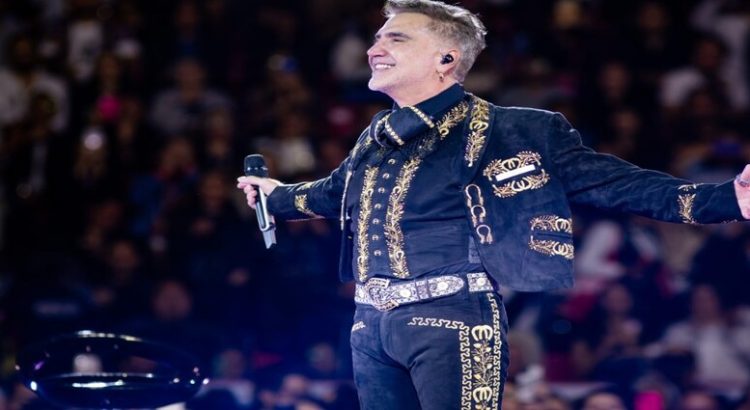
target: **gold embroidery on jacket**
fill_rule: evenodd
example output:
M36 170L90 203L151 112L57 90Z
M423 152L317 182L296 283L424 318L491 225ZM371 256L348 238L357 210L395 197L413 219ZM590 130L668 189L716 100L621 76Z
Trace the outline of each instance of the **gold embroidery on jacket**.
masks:
M464 120L468 112L468 105L466 102L462 101L448 112L439 122L437 126L439 135L441 140L445 139L449 133L451 128L452 128L460 122Z
M353 160L363 151L369 147L372 143L373 140L368 131L368 133L364 140L360 143L356 144L352 151L350 158Z
M568 218L563 218L556 215L544 215L535 217L530 221L531 229L534 230L560 232L564 232L572 234L572 219Z
M319 218L321 217L308 208L307 201L307 194L300 194L295 196L294 201L295 208L300 212L304 214L313 218Z
M529 247L533 250L549 256L561 256L568 260L572 260L574 256L574 248L572 244L564 243L553 240L543 240L535 239L533 235L529 239Z
M358 321L353 324L351 331L351 333L353 333L366 327L365 323L362 321Z
M482 224L476 227L476 231L480 239L480 244L490 244L494 241L491 229L488 225Z
M530 222L532 233L530 237L529 244L530 249L544 254L550 256L562 256L567 259L573 259L574 253L574 245L561 242L554 240L539 240L534 237L534 231L561 232L572 234L572 219L568 218L563 218L556 215L542 215L531 219Z
M420 157L413 157L406 162L400 172L393 189L389 198L389 203L384 228L391 266L393 272L396 277L405 278L409 276L409 272L406 262L404 246L404 239L400 224L402 218L404 213L405 199L411 183L422 161Z
M491 244L493 241L492 230L485 222L487 211L484 205L484 200L479 186L475 184L469 184L464 190L466 198L466 203L472 219L472 225L480 239L480 244ZM472 192L476 193L473 196Z
M346 207L346 199L350 180L353 173L350 164L350 166L346 173L341 201L340 222L340 227L343 232L345 226L345 222L348 217ZM356 161L358 156L363 151L370 146L373 140L368 129L366 132L368 134L361 140L356 143L350 154L350 161Z
M470 133L468 137L468 141L464 158L467 163L468 167L472 167L474 163L478 160L479 155L486 139L485 131L489 128L489 103L479 98L474 97L474 106L469 127Z
M679 191L685 192L685 194L678 195L679 214L683 223L698 224L698 223L693 216L693 207L696 196L694 192L700 184L692 184L686 184L678 186Z
M468 104L464 100L450 110L438 121L437 127L438 133L428 133L418 144L418 150L415 156L424 157L434 151L435 145L437 142L442 141L447 137L451 129L465 118L468 111Z
M540 167L540 173L528 175L516 180L511 180L493 188L496 195L502 198L512 197L522 191L538 189L545 185L549 180L549 176L545 170L541 168L541 154L529 151L523 151L511 158L502 160L498 159L493 161L487 166L483 172L484 176L494 183L495 177L504 173L510 173L523 167Z
M358 216L357 239L358 252L357 261L358 272L360 281L364 282L367 278L369 244L367 236L368 234L368 223L372 210L371 208L372 196L374 192L374 187L378 171L378 167L367 167L365 171L364 183L360 197L360 212Z
M699 223L693 218L693 209L694 201L696 197L695 192L690 194L682 194L678 196L679 209L679 213L684 223L695 224Z
M395 277L406 278L409 274L404 247L404 236L400 225L405 209L405 200L412 181L422 161L420 155L413 155L403 166L396 180L395 185L389 197L389 202L384 225L384 230L391 268ZM447 136L451 128L464 119L468 110L468 104L463 101L447 112L437 124L438 133L426 137L420 147L430 153L438 135L441 141Z

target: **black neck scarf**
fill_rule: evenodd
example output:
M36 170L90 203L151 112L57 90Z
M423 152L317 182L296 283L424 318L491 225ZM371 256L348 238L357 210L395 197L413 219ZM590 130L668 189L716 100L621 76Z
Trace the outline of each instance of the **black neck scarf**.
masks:
M437 95L414 106L398 107L395 103L393 109L381 111L373 117L369 131L374 141L380 146L386 148L397 148L405 145L414 138L424 134L435 127L437 122L440 117L464 98L465 92L460 84L455 84Z

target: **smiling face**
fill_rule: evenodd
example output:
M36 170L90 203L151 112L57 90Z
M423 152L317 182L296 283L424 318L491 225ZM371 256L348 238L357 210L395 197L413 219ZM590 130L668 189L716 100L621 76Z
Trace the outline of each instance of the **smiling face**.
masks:
M438 71L445 73L456 63L440 64L442 52L456 54L458 50L448 50L438 36L429 29L430 18L424 14L406 12L397 14L387 20L375 36L375 42L367 53L372 75L368 85L371 90L383 92L396 101L400 106L413 105L435 95L456 82L446 74L444 81L440 80Z

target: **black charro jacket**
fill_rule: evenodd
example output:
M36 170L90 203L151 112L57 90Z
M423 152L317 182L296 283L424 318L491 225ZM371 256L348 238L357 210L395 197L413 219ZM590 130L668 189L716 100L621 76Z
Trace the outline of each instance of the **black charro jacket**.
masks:
M470 113L463 124L463 152L456 153L464 158L461 178L466 206L466 222L470 227L483 265L499 285L522 291L540 291L573 286L573 253L571 204L583 204L630 213L668 222L699 224L721 223L742 219L732 181L719 184L695 184L655 171L643 169L610 155L597 153L582 145L579 133L559 114L535 109L498 107L473 96ZM347 225L350 205L354 199L347 197L349 177L372 141L366 129L345 161L327 177L318 181L278 186L268 198L269 211L278 219L305 219L315 217L341 218L343 231L340 269L342 280L352 279L351 247L352 237ZM419 187L413 187L408 195L419 195Z

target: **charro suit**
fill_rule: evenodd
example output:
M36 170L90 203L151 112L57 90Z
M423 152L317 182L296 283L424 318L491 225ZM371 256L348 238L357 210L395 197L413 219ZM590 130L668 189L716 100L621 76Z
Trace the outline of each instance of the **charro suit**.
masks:
M494 292L471 289L472 270L486 271L496 291L500 285L518 290L537 291L573 286L571 202L624 211L671 222L715 223L741 219L732 183L698 185L654 171L644 170L615 157L594 152L581 145L580 137L561 115L534 109L498 107L465 93L456 85L434 99L414 107L404 107L377 117L360 138L348 158L328 177L314 182L279 186L269 197L269 210L278 218L340 217L342 225L341 278L354 279L369 291L372 284L397 287L396 302L384 308L368 301L367 295L359 298L352 339L355 361L355 377L365 409L396 408L411 409L498 408L508 360L505 339L507 326L501 300ZM443 280L445 273L462 278L468 285L449 297L436 299L432 281ZM399 138L418 126L428 129L408 144ZM379 147L381 131L400 144ZM413 303L413 294L422 292L426 300ZM445 244L447 256L435 251ZM398 300L409 300L409 306L399 306Z
M635 214L669 222L707 224L742 220L731 180L721 184L695 184L655 171L642 169L610 155L597 153L582 145L579 135L560 114L535 109L497 107L473 97L471 115L467 120L463 156L465 164L462 174L466 204L466 222L471 225L482 263L498 284L517 290L538 291L573 286L572 264L571 203L591 205ZM342 210L348 173L353 172L351 155L328 177L314 182L280 186L269 197L269 209L279 219L307 219L313 217L346 218L346 210ZM351 261L344 259L341 264L341 275L344 280L353 278ZM365 131L353 150L353 157L368 144L369 136ZM345 235L344 242L354 239Z

